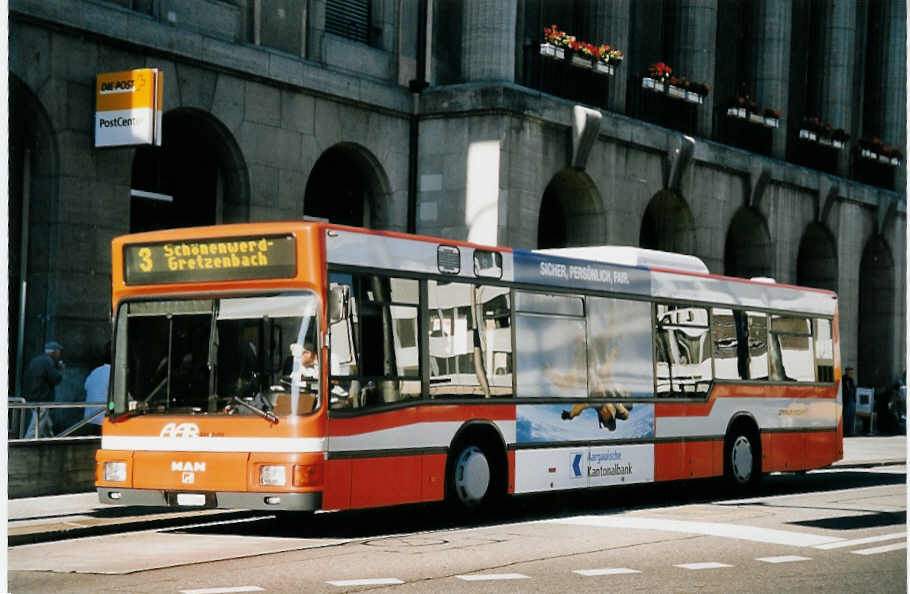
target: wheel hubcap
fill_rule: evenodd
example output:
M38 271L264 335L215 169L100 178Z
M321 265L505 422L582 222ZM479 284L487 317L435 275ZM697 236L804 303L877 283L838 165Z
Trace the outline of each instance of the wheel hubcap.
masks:
M461 502L468 506L475 506L479 504L488 491L490 480L490 466L483 452L475 446L471 446L463 451L456 462L455 475L455 484L456 492Z
M740 483L746 483L751 479L753 467L753 457L751 443L745 436L738 436L732 445L731 454L731 463L732 471L736 480Z

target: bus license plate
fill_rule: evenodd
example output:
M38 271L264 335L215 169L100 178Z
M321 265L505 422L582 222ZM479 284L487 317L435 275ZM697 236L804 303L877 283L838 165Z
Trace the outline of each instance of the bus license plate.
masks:
M205 506L206 502L206 498L204 494L182 493L177 493L177 504L181 506Z

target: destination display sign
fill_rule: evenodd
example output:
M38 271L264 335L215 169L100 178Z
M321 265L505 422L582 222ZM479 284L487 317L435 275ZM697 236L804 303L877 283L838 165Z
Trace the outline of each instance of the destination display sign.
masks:
M262 279L271 278L293 278L296 274L296 243L293 235L273 235L189 240L143 244L129 244L124 246L124 278L127 285Z

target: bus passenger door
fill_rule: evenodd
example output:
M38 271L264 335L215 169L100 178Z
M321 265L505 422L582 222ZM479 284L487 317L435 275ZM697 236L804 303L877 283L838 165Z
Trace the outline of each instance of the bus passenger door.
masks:
M360 508L400 504L420 501L421 458L407 445L418 437L414 435L417 411L414 407L401 408L393 406L420 394L420 380L416 366L410 368L405 357L395 356L401 352L399 344L416 344L418 282L404 279L392 279L379 275L332 273L330 277L330 314L328 324L330 353L328 442L329 460L326 494L328 508Z

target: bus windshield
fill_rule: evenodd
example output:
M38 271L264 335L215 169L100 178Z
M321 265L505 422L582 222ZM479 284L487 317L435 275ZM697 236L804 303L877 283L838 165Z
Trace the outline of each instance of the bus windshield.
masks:
M317 329L318 298L311 292L270 296L125 302L120 306L117 317L112 395L114 416L145 413L166 414L259 414L267 418L308 413L318 406L319 387Z

